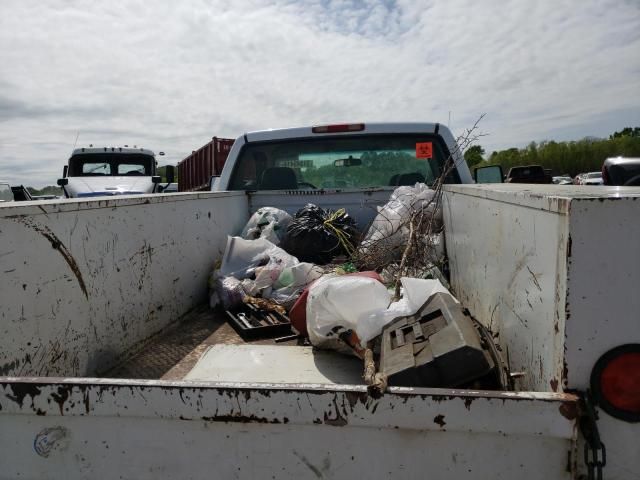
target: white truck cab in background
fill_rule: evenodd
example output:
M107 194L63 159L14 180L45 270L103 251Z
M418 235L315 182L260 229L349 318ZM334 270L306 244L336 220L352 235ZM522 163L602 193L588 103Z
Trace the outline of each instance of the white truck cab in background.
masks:
M429 184L439 176L444 163L451 155L456 166L446 183L473 183L469 169L448 127L436 123L356 123L294 128L276 129L246 133L235 140L220 176L212 178L211 187L213 191L243 190L247 191L266 190L341 190L414 185L417 181Z
M63 170L63 177L57 182L63 189L66 198L71 198L156 193L161 177L157 175L157 164L154 152L143 148L131 148L126 147L99 147L79 148L74 150Z

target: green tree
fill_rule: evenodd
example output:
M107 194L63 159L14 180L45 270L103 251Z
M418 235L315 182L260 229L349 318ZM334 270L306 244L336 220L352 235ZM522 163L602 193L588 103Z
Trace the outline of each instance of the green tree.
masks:
M609 157L621 156L634 157L640 156L640 127L627 127L619 132L615 132L607 139L586 138L581 140L564 142L548 141L529 144L525 149L511 148L500 151L493 151L486 165L501 165L506 173L510 167L536 164L552 170L554 175L568 174L574 176L580 173L600 170L605 159Z
M640 137L640 127L630 128L632 127L627 127L622 130L618 132L613 133L609 138L611 139L625 137L625 136L636 137Z
M484 160L483 156L485 152L482 146L478 145L473 145L467 149L464 153L464 157L469 167L471 167L478 164Z

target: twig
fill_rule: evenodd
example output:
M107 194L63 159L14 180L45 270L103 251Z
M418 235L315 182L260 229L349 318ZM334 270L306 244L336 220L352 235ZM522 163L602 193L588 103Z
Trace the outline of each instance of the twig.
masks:
M401 278L407 276L421 277L427 274L433 266L441 267L444 260L436 256L435 240L442 230L441 215L443 188L452 172L464 159L462 152L484 134L478 132L478 126L484 115L479 117L471 128L464 131L456 141L456 145L445 162L440 173L431 186L434 194L429 201L419 206L411 201L402 202L402 197L398 197L399 203L406 204L408 211L397 214L406 219L398 223L396 214L389 219L381 211L376 219L378 236L383 235L375 241L363 242L363 247L352 258L355 264L362 268L372 269L379 271L386 269L392 272L393 284L396 299L400 298ZM403 240L398 245L398 237Z

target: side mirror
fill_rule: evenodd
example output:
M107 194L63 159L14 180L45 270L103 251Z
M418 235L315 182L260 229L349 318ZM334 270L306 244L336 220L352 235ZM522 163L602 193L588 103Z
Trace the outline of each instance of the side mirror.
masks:
M57 180L57 185L63 187L67 185L68 185L68 178L61 178Z
M212 176L209 183L210 185L210 191L217 191L220 178L220 176Z
M175 166L171 165L167 165L165 168L166 182L169 183L174 183L175 181Z
M65 165L63 168L63 173L62 177L65 178L68 176L68 165Z
M152 183L157 184L159 184L161 181L161 176L159 176L155 175L157 176L152 176Z
M479 184L490 183L503 183L503 177L504 179L502 168L500 165L490 165L492 166L479 167L474 170L474 178L475 182Z

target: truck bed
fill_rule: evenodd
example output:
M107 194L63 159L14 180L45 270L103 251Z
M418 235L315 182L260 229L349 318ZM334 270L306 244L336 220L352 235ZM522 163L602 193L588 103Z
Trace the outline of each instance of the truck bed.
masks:
M190 312L182 321L151 338L145 346L135 355L131 356L115 367L107 371L101 376L105 378L152 379L175 380L181 380L193 367L208 347L217 344L297 345L297 340L292 340L280 343L276 343L273 338L268 338L251 341L244 341L230 325L224 312L210 309L207 305L202 305Z

